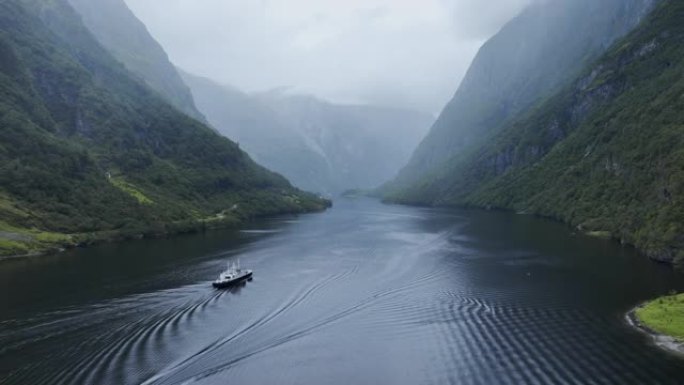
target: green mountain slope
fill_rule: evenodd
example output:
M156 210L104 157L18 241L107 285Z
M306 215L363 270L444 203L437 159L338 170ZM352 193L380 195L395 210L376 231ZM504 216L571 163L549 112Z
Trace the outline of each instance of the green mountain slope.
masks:
M594 233L612 237L636 246L654 258L669 262L684 259L684 97L684 2L673 0L663 0L636 31L614 45L604 56L587 68L575 82L524 116L511 123L486 146L472 152L454 167L444 171L437 177L406 195L427 197L426 202L439 205L470 205L506 208L553 217Z
M66 242L69 233L113 232L119 234L166 233L213 223L233 223L252 216L320 209L329 203L293 188L284 178L257 165L234 143L176 109L136 79L104 50L81 23L79 17L64 0L5 0L0 3L0 253L18 253L51 241Z
M577 75L585 65L603 52L617 38L630 31L652 5L653 0L550 0L542 2L535 2L505 26L481 48L456 93L396 180L386 187L385 191L397 191L420 183L447 164L456 162L452 158L481 144L491 135L499 131L507 121L550 95Z
M143 23L132 13L123 0L69 0L69 2L81 16L84 24L96 38L114 57L125 65L128 70L142 79L153 89L161 94L169 102L181 111L198 120L204 121L204 117L196 108L190 91L181 78L162 47L152 37Z

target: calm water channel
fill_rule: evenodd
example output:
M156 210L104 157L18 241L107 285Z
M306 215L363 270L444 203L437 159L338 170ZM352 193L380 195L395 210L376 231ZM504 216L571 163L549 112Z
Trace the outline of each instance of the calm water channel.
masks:
M589 384L672 384L684 382L684 360L660 351L646 337L626 326L623 314L638 302L674 289L684 290L684 276L613 243L577 234L562 224L509 213L474 211L448 211L383 205L371 200L340 200L329 212L260 222L242 231L226 230L159 240L146 240L75 250L53 256L0 261L0 383L5 384ZM239 257L243 267L255 270L254 280L231 290L214 290L209 284L231 259Z

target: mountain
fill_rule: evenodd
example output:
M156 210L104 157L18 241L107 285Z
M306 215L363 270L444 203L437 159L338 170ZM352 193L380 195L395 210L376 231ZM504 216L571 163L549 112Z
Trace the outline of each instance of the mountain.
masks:
M316 151L307 144L305 137L291 127L290 123L283 120L267 105L256 98L230 86L219 84L211 80L181 72L186 83L190 86L197 104L213 126L223 135L238 142L240 146L259 162L284 175L296 185L309 191L329 192L328 187L334 183L329 167L323 154Z
M585 65L607 49L613 41L633 28L652 4L652 0L550 0L541 2L535 2L507 24L481 48L452 100L448 104L397 179L386 187L386 191L395 191L422 183L433 173L441 169L455 157L484 142L488 137L499 130L507 120L527 110L575 77Z
M286 179L256 164L234 143L172 106L111 56L91 34L78 15L65 0L5 0L0 3L0 154L0 254L18 254L49 246L87 242L91 239L185 231L207 226L230 224L256 216L324 209L328 202L293 188Z
M105 48L131 72L136 75L154 90L161 94L170 103L181 111L198 120L205 121L204 117L196 108L189 89L184 83L173 64L171 64L165 51L149 33L146 27L133 13L127 6L123 0L69 0L70 4L80 15L84 24L101 44Z
M371 189L394 177L401 164L405 164L416 145L434 120L430 115L409 110L359 105L342 105L330 103L310 96L294 95L278 92L272 92L250 95L229 86L219 84L211 80L187 74L182 75L191 89L198 106L213 126L221 133L234 140L260 163L284 175L298 187L327 194L336 194L348 189Z
M402 164L408 160L413 150L435 119L428 114L406 109L361 105L343 105L330 103L310 96L267 93L258 97L275 111L280 120L289 122L293 129L305 137L309 146L324 157L331 170L331 179L334 183L328 189L334 193L350 189L371 189L394 177Z
M684 259L684 101L684 23L684 3L674 0L662 0L637 28L582 71L571 83L527 113L513 120L484 146L473 151L458 164L437 178L407 194L429 204L444 205L467 205L509 209L557 218L595 235L615 238L626 244L634 245L654 259L681 263Z

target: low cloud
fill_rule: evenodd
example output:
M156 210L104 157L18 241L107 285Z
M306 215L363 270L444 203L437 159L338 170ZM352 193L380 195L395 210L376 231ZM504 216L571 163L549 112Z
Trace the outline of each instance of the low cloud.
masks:
M261 91L279 87L290 87L299 92L309 93L338 102L378 104L413 108L437 113L452 95L480 45L523 8L529 0L370 0L127 0L129 6L146 25L154 37L164 46L173 62L191 72L227 83L248 91Z

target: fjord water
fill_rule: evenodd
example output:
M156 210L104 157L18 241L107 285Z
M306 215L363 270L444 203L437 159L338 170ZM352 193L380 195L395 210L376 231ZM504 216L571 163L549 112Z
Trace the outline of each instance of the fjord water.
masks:
M9 260L0 263L0 384L423 384L676 383L684 378L684 360L658 350L647 337L627 327L623 314L638 302L683 287L683 276L614 243L577 234L562 224L510 213L475 211L449 211L383 205L371 200L340 200L329 212L258 222L246 230L224 230L172 238L105 245L38 258ZM228 262L237 257L256 273L253 281L231 290L214 290L209 284Z

